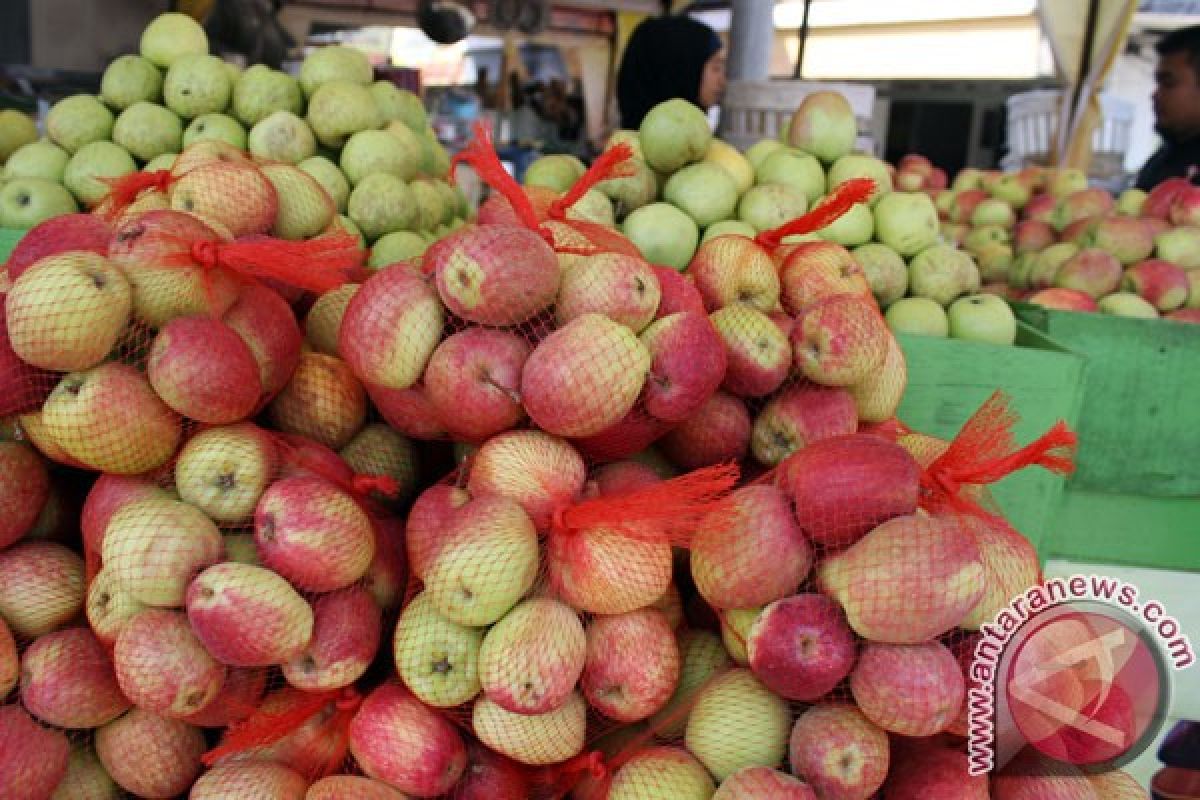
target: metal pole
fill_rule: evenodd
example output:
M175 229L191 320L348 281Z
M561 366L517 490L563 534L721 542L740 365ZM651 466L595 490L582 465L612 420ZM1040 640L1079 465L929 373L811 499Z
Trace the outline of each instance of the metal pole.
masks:
M762 0L732 0L732 19L727 72L731 80L765 80L769 78L771 53L774 39L773 4Z
M1090 0L1085 24L1084 37L1081 50L1077 78L1072 88L1070 105L1064 118L1060 120L1060 134L1055 162L1059 164L1066 153L1067 145L1080 120L1079 105L1083 90L1086 85L1091 66L1097 23L1099 0Z
M811 0L804 0L803 12L801 26L798 35L798 50L796 63L793 76L794 79L799 80L803 78L803 67L805 47L809 31L809 14L811 7Z

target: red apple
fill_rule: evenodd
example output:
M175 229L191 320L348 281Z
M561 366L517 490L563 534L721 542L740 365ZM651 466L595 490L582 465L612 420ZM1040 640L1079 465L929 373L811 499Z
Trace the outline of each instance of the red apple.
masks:
M665 614L657 610L644 609L623 614L596 617L587 629L587 656L580 687L591 706L609 719L627 723L647 718L662 708L671 697L677 686L680 674L680 655L674 634Z
M990 799L987 775L969 775L967 756L961 751L939 746L927 745L911 749L903 759L896 759L884 790L889 800L984 800Z
M1076 766L1044 757L1031 748L1027 748L1000 769L992 780L991 797L995 800L1104 800L1104 796L1097 793L1085 776Z
M1190 181L1185 178L1172 178L1162 182L1153 188L1147 196L1143 205L1141 215L1148 218L1156 218L1169 221L1172 207L1178 197L1189 192L1192 188Z
M0 550L19 540L34 524L46 503L50 493L50 480L43 459L28 445L18 442L0 441Z
M582 258L579 263L563 273L556 305L556 320L560 326L587 313L603 314L639 333L655 318L660 301L661 293L657 278L649 264L637 257L615 253L602 253Z
M1015 253L1020 254L1030 252L1039 252L1057 241L1056 233L1047 221L1033 219L1024 219L1017 223L1014 230Z
M52 632L78 616L84 607L84 564L79 556L62 545L40 541L25 541L0 551L0 614L17 637L33 638Z
M224 728L242 721L250 716L257 710L265 692L268 674L265 669L227 668L225 680L215 698L201 710L182 718L188 724L200 727Z
M113 658L117 679L126 696L140 708L170 717L179 718L201 711L215 700L226 678L226 667L211 656L194 634L185 615L181 612L162 609L147 609L132 617L122 628L116 642Z
M675 422L688 418L705 403L722 382L726 371L726 351L721 338L706 315L686 312L659 318L643 331L639 338L651 355L650 373L646 381L643 402L647 412L658 419L669 422Z
M424 372L424 387L430 403L452 438L459 441L477 442L515 426L525 415L518 395L522 369L531 349L524 339L510 332L480 327L472 327L447 337L433 353Z
M780 278L770 254L754 240L740 236L717 236L700 245L687 268L687 273L692 279L703 300L705 308L711 312L735 303L744 303L764 313L776 309L780 298Z
M789 756L792 772L812 786L821 800L865 800L873 796L883 783L888 773L890 756L887 735L872 723L854 706L843 704L821 704L809 708L799 715L791 732Z
M1120 263L1112 254L1097 248L1082 249L1070 258L1059 268L1054 280L1054 285L1059 288L1075 289L1087 293L1095 300L1117 291L1121 284L1122 270Z
M511 431L494 437L483 444L471 461L467 489L473 498L495 493L517 502L529 516L538 530L547 530L555 510L577 501L583 491L586 479L586 466L578 451L564 440L536 430Z
M728 777L719 787L711 800L755 800L759 798L773 798L773 800L818 800L818 796L810 786L786 773L766 767L759 766L745 768Z
M12 250L5 265L10 280L15 281L33 264L45 257L68 251L88 251L103 255L107 254L112 231L103 216L97 214L73 213L49 218L25 232Z
M587 652L587 638L579 615L566 604L547 597L536 597L517 604L488 630L479 649L479 676L483 691L490 701L511 712L529 715L544 714L562 706L574 690L584 669Z
M659 282L660 290L660 300L657 313L659 318L686 311L707 313L703 299L693 282L685 275L672 268L659 265L652 265L652 269Z
M259 367L249 347L233 329L217 319L201 316L177 317L167 323L154 338L147 361L147 375L153 388L169 407L187 417L210 424L228 424L245 418L257 407L262 391Z
M342 688L350 685L364 674L377 654L382 633L381 609L369 591L361 584L321 595L313 603L314 624L312 638L302 653L283 665L283 675L291 685L307 691L322 691Z
M780 386L790 370L792 359L792 348L787 338L767 314L744 304L735 304L713 312L709 317L724 343L727 353L727 368L723 384L726 390L741 397L761 397L772 393Z
M660 440L661 451L676 465L685 471L722 463L739 461L746 455L751 435L751 420L743 399L718 390L694 413L676 426Z
M270 797L279 800L304 800L310 781L298 772L281 764L255 760L247 760L239 762L222 763L211 768L199 777L188 794L189 800L224 800L228 798L253 797Z
M791 340L796 366L809 380L828 386L849 386L861 381L882 365L887 354L890 335L882 316L870 295L864 297L841 294L830 296L811 305L804 311L791 335Z
M448 437L445 425L433 404L425 387L418 384L407 389L392 389L367 383L366 389L373 405L389 426L400 433L415 439L428 440L440 440Z
M405 800L407 796L383 782L362 776L352 775L332 775L320 779L311 785L304 796L304 800Z
M1094 246L1112 253L1122 264L1127 266L1149 258L1154 252L1154 235L1144 221L1133 217L1115 215L1103 217L1097 220L1091 229L1087 246Z
M444 542L450 521L456 511L471 499L467 491L448 484L437 484L427 489L418 496L410 511L405 530L408 563L414 575L422 581Z
M236 300L222 318L223 322L241 336L250 350L257 364L264 400L273 397L288 383L300 360L303 337L291 307L275 291L260 285L251 284L242 288Z
M1160 311L1171 311L1181 307L1188 301L1191 285L1188 272L1170 262L1159 259L1150 259L1133 265L1126 270L1122 285L1122 290L1135 292L1152 304Z
M19 704L0 706L0 796L30 800L52 800L56 788L66 775L70 750L69 740L63 732L46 728L34 721Z
M205 739L199 728L136 707L122 717L97 730L95 736L95 752L108 773L121 788L136 796L159 798L176 797L186 792L203 770L201 757L206 748Z
M855 701L869 719L884 730L908 736L929 736L945 730L957 718L965 698L965 685L962 672L953 654L941 643L935 641L921 644L899 645L867 642L849 680Z
M601 463L629 458L636 454L645 450L670 429L671 424L653 417L640 407L635 407L620 420L601 431L590 436L573 438L572 442L584 457L594 462Z
M278 393L268 408L268 415L275 428L286 433L302 436L332 449L339 449L345 446L364 425L367 411L366 393L363 386L347 363L335 357L313 352L302 353L299 363L287 385Z
M747 641L747 651L750 667L769 689L788 699L813 702L829 694L850 672L856 660L856 642L838 605L822 594L805 593L782 599L768 605L753 623Z
M1065 311L1094 312L1098 311L1098 306L1092 296L1082 291L1074 289L1050 288L1038 291L1027 298L1027 302L1050 309Z
M950 212L950 221L957 223L965 224L969 223L976 207L990 196L982 189L967 189L956 193Z
M20 686L21 701L26 709L43 722L58 727L72 729L88 729L104 725L124 713L130 706L130 701L121 690L111 661L103 646L87 628L69 628L37 638L22 654Z
M467 765L461 778L448 795L456 800L526 800L530 794L529 780L523 768L512 760L493 751L473 740L467 742Z
M597 469L590 483L597 495L622 495L661 482L663 478L651 467L635 460L622 460L607 464Z
M865 297L871 296L870 287L863 268L846 248L832 242L804 242L796 247L780 269L783 308L790 314L798 315L814 303L835 294L848 294Z
M804 448L815 441L835 436L854 433L857 429L858 415L854 398L848 390L838 387L824 387L805 381L782 391L771 399L755 419L751 441L752 450L759 462L767 466L774 466L796 451Z

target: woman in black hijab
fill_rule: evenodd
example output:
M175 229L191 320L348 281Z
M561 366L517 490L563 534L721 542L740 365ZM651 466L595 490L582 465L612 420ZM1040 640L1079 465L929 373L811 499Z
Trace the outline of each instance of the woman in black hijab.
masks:
M705 110L718 103L725 87L725 56L722 42L715 32L705 24L686 16L666 16L645 20L633 33L627 46L617 79L617 92L622 128L637 130L646 113L658 103L675 98L683 98Z

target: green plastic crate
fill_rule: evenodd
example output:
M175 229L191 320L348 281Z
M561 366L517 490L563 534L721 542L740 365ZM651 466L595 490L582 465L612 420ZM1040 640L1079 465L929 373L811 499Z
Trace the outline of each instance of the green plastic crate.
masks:
M1063 494L1059 511L1042 545L1043 558L1060 558L1081 562L1115 564L1182 571L1200 571L1200 497L1160 497L1083 490L1069 483Z
M0 265L2 265L8 258L12 250L24 235L27 231L14 229L0 228Z
M1078 469L1071 483L1073 489L1122 495L1200 498L1200 468L1196 465L1200 447L1200 327L1163 320L1140 320L1096 314L1051 311L1024 304L1014 304L1019 318L1086 358L1084 402L1080 419Z
M1021 418L1014 434L1021 445L1037 437L1062 419L1074 428L1078 422L1082 399L1083 358L1031 327L1019 323L1016 346L999 346L974 342L909 335L897 336L908 362L908 386L897 417L914 430L951 439L976 410L999 388L1010 396L1011 407ZM1041 544L1059 508L1064 479L1035 466L1008 477L991 487L994 495L1008 519L1042 551Z

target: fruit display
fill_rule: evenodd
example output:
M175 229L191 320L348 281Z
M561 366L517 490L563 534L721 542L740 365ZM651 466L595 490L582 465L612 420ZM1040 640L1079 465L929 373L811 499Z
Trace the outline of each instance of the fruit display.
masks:
M883 191L889 172L851 158L840 96L811 97L797 112L773 170L812 182L812 197L786 182L758 181L746 157L697 128L694 110L671 101L651 111L641 132L620 136L590 168L559 157L534 164L523 188L505 172L485 127L458 157L494 190L474 221L453 226L403 199L446 185L407 174L369 88L358 58L331 47L307 59L297 81L311 125L284 127L342 147L340 163L310 172L255 153L256 143L189 141L170 167L116 180L89 213L60 215L36 224L9 258L0 322L0 796L47 800L58 797L600 799L1036 797L1043 779L1019 762L993 779L966 775L966 658L976 630L1041 575L1035 549L994 510L985 484L962 484L957 475L1000 477L1027 466L1069 473L1074 436L1061 422L1023 448L1012 437L1015 415L998 393L949 441L913 431L895 418L908 369L860 263L833 234L869 220L903 259L929 251L927 194ZM226 70L209 60L204 40L169 14L147 28L140 60L117 60L108 95L134 107L156 93L201 118L239 104ZM374 248L330 219L339 175L349 185L348 214ZM745 205L750 232L724 224ZM1079 797L1101 797L1080 772ZM325 102L346 113L313 116Z

